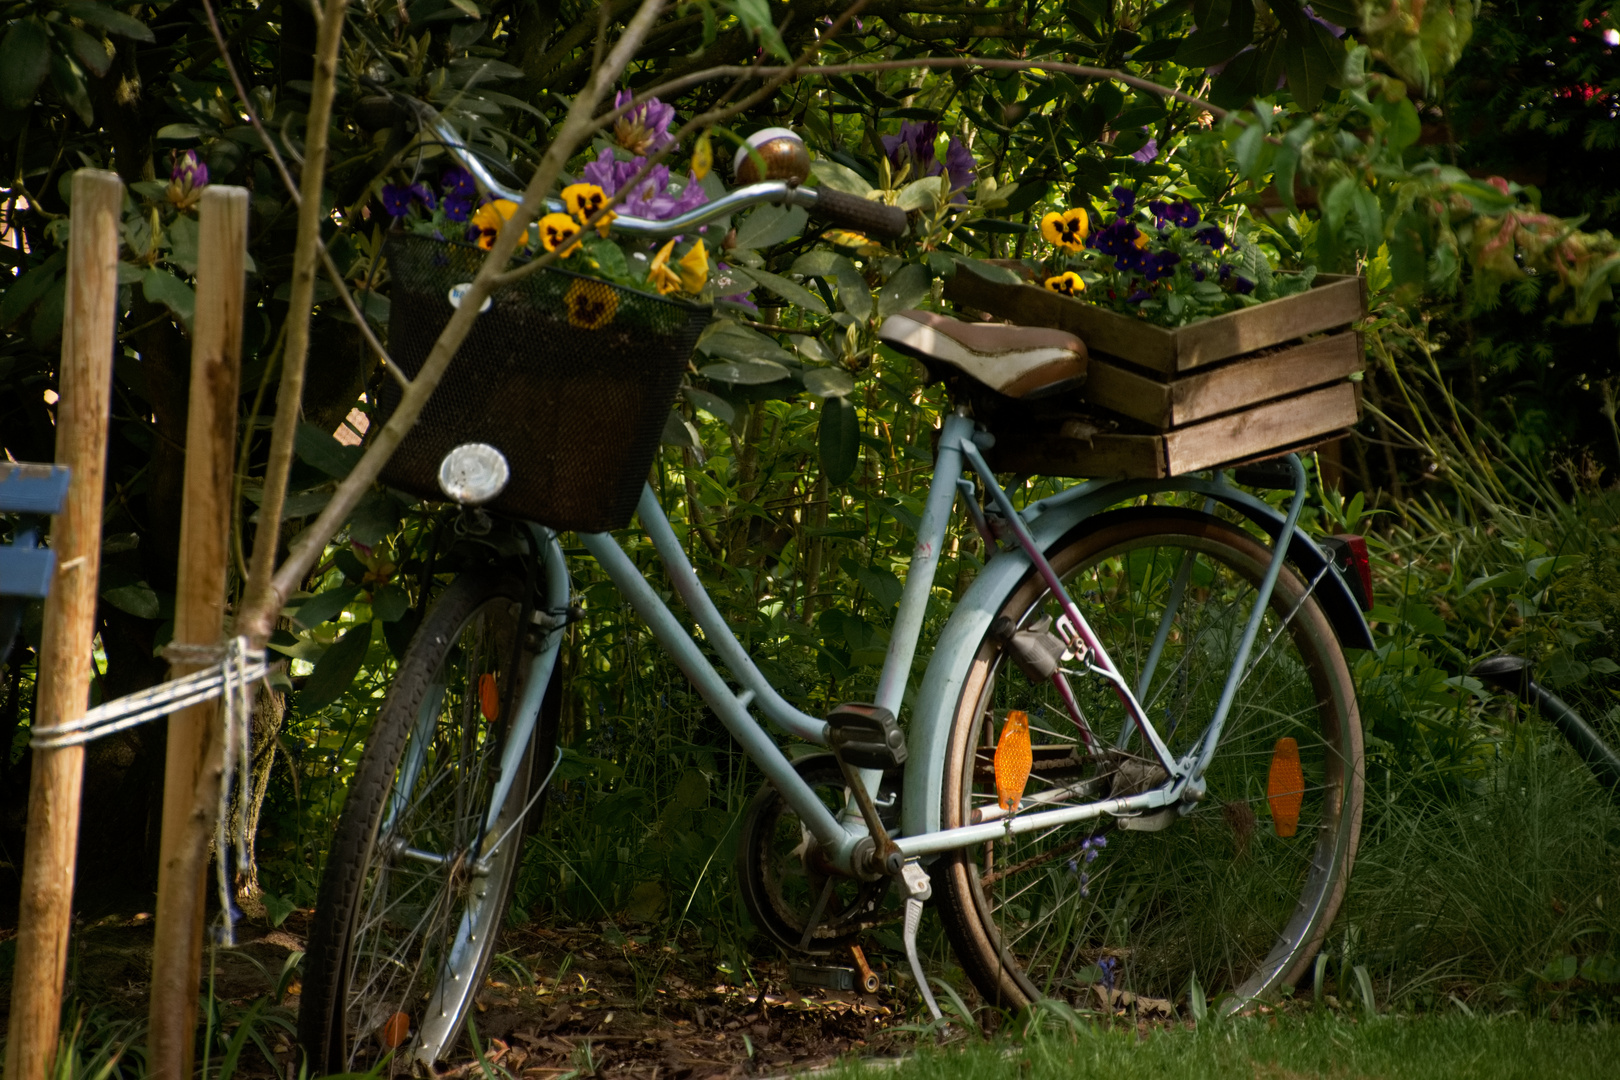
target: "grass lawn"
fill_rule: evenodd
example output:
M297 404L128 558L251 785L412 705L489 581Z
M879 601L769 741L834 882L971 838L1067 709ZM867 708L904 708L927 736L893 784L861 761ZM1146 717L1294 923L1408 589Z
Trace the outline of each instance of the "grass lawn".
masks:
M902 1078L1065 1080L1143 1078L1185 1080L1286 1080L1296 1077L1362 1078L1537 1078L1612 1078L1620 1075L1620 1027L1610 1023L1558 1023L1515 1016L1480 1018L1449 1014L1404 1019L1384 1017L1366 1023L1329 1015L1239 1019L1195 1030L1159 1028L1141 1037L1129 1031L1088 1028L1031 1034L1029 1038L925 1049L884 1074ZM851 1062L836 1074L843 1080L869 1075L870 1069Z

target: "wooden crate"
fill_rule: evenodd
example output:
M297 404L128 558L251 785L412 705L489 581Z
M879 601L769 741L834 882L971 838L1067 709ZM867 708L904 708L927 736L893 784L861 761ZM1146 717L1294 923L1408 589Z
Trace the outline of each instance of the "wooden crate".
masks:
M1349 326L1365 314L1365 285L1359 277L1320 274L1310 291L1169 330L1029 284L991 281L963 268L947 283L945 296L961 306L1020 324L1061 328L1080 336L1090 351L1088 381L1081 395L1086 416L1047 413L1045 422L994 425L998 441L990 456L998 470L1072 476L1163 477L1268 456L1338 437L1359 418L1359 385L1347 380L1362 368L1362 336Z

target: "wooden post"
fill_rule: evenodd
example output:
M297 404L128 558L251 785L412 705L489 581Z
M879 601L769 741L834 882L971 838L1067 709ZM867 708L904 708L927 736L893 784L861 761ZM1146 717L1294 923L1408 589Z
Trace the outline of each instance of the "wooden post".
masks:
M73 177L70 233L57 408L55 461L71 467L72 477L64 509L53 521L51 541L58 558L55 575L45 606L34 726L54 726L80 717L88 707L97 598L108 427L118 307L117 273L123 184L114 173L81 168ZM17 944L5 1068L7 1080L44 1080L56 1057L62 993L70 925L84 755L82 746L33 752Z
M244 300L244 276L249 194L244 188L209 186L200 200L198 265L174 638L175 644L212 647L222 643ZM149 1068L155 1077L182 1078L192 1075L208 876L190 870L205 863L211 822L193 819L195 795L207 753L220 753L218 700L175 713L169 719L150 1007ZM171 679L196 671L206 664L174 662Z

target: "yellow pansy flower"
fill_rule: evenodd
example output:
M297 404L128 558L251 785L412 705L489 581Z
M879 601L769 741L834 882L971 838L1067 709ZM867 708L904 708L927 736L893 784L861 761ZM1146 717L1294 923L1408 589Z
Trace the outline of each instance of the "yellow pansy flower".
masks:
M1046 289L1066 295L1074 296L1084 291L1086 287L1082 278L1072 270L1046 279L1044 283Z
M564 298L568 321L573 326L584 329L598 329L612 321L619 303L618 292L608 284L594 280L580 279L572 283Z
M476 243L484 250L491 250L502 226L511 218L518 208L518 204L506 199L498 199L483 205L473 214L470 220L471 227L477 230Z
M602 188L594 184L576 183L562 188L561 197L569 212L582 226L595 214L608 204L608 196ZM604 238L608 235L610 225L617 215L609 210L596 224L597 233Z
M1081 251L1089 231L1089 216L1083 208L1074 208L1063 212L1050 212L1042 218L1040 227L1042 236L1057 247L1070 251Z
M555 251L560 247L564 248L561 257L567 257L579 249L578 236L580 226L570 215L561 213L549 213L540 219L539 228L541 242L547 251Z

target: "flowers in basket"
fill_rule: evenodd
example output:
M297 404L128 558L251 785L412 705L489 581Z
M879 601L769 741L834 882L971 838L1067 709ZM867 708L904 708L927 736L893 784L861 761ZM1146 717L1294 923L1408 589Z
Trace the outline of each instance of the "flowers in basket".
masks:
M674 141L669 131L674 108L653 98L620 117L608 138L598 140L576 178L558 192L564 210L545 213L530 227L525 253L556 252L555 267L629 288L671 296L711 300L723 282L713 281L710 244L701 233L653 243L612 235L611 223L619 213L650 220L670 220L701 206L709 200L698 171L688 170L684 179L676 178L666 164L658 163L637 180L650 155L665 149ZM383 184L379 194L384 209L400 227L417 234L472 243L489 250L518 207L506 199L480 199L473 177L461 168L449 168L438 179L437 188L423 181ZM569 301L571 323L602 325L613 316L596 300L579 319ZM619 203L586 228L615 194ZM631 95L621 91L614 104L623 105Z
M1263 252L1251 240L1235 239L1219 226L1205 220L1192 202L1154 200L1139 208L1135 191L1118 185L1113 190L1115 212L1111 220L1095 229L1090 215L1083 207L1047 213L1040 222L1041 235L1054 248L1040 275L1046 288L1161 325L1177 326L1309 289L1316 273L1312 266L1297 274L1275 274Z

